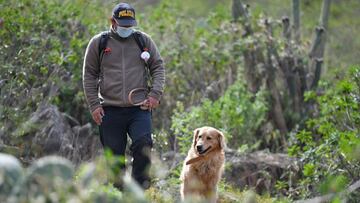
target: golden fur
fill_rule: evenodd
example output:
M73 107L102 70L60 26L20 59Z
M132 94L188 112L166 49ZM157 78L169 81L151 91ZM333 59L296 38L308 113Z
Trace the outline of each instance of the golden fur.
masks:
M181 187L181 196L182 200L192 196L199 196L211 202L216 202L217 196L217 185L222 175L225 157L224 152L225 143L224 140L224 135L217 129L210 127L202 127L195 130L192 145L185 160L180 178L182 182ZM192 163L188 161L200 156L200 158ZM199 147L204 150L199 151Z

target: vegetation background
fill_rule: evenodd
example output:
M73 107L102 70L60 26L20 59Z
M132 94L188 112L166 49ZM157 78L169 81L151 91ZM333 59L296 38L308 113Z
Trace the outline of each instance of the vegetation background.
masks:
M235 1L229 0L148 0L143 1L129 1L135 8L139 25L138 29L149 33L157 44L166 64L166 90L160 106L153 114L155 151L160 158L171 152L184 156L191 141L192 131L199 126L208 125L221 129L225 133L229 148L241 155L261 150L270 153L285 153L295 159L296 172L284 171L275 182L273 187L265 192L259 192L250 185L244 188L238 188L225 179L220 185L220 196L224 202L247 201L252 198L260 202L289 202L330 193L337 194L330 199L335 202L345 199L350 202L360 201L360 192L356 190L346 195L346 188L360 179L359 153L360 149L359 131L360 119L360 19L360 0L332 0L329 13L325 49L320 80L315 88L307 88L300 100L304 103L300 113L291 108L293 99L288 87L280 65L276 65L275 54L267 49L277 50L281 59L288 57L289 45L294 55L303 61L311 79L312 68L309 53L316 37L315 32L322 9L323 0L300 0L301 41L289 40L283 35L284 16L288 16L292 24L292 0L256 0L240 1L245 3L253 33L246 35L246 23L235 21L232 10ZM85 100L81 82L83 57L88 41L96 34L109 28L111 11L116 2L112 1L54 0L24 0L14 1L0 0L0 151L17 157L24 167L29 167L40 157L48 154L41 144L35 145L37 139L46 139L46 135L53 132L44 130L45 137L37 137L44 127L34 122L34 115L45 106L52 105L78 126L89 126L88 136L98 136L97 128L91 118ZM80 166L95 158L84 156L79 158L74 154L96 153L96 147L88 145L74 151L71 155L58 153L70 159L77 168L70 180L73 188L60 189L73 191L67 195L56 189L60 202L77 197L80 202L104 198L109 202L129 196L107 185L101 184L101 170L93 170L92 186L86 186L91 195L80 198L82 189L75 190L84 179L81 168L92 168L88 165ZM178 201L179 173L182 164L177 163L167 171L165 177L159 177L142 201L163 202ZM254 60L254 78L259 78L259 88L253 92L249 81L246 56L248 52L263 55L265 60ZM283 131L277 124L277 119L274 115L274 90L279 96L287 131ZM273 34L268 31L267 22L272 26ZM97 185L103 189L94 192ZM6 191L0 182L1 191Z

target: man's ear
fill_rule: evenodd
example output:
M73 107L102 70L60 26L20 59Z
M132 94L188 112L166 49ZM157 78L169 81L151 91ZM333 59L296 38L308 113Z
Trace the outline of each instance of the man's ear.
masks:
M197 140L199 133L200 129L198 128L194 130L193 139L193 143L192 147L195 148L196 148Z
M220 148L221 149L225 149L226 148L225 139L225 138L222 132L218 131L218 141Z
M116 23L114 18L111 16L110 18L109 16L109 20L110 22L112 27L115 28L116 27Z

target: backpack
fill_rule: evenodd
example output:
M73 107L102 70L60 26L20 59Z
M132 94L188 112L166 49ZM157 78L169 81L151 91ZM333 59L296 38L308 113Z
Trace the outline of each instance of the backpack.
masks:
M141 52L148 51L148 49L145 44L144 38L142 33L138 31L134 31L134 33L132 35L134 38L138 46L141 51ZM106 32L101 33L101 36L99 46L99 57L101 57L103 52L106 48L107 42L109 38L109 31L104 31Z
M109 38L109 31L104 31L106 32L102 32L101 35L99 46L99 55L100 63L99 63L100 65L103 57L104 51L106 48L107 42ZM132 36L135 40L141 52L147 51L150 50L146 47L144 38L143 34L139 31L134 31L132 34ZM152 83L150 75L150 70L149 70L147 62L145 62L145 75L144 75L146 83L147 83L147 87L150 88Z

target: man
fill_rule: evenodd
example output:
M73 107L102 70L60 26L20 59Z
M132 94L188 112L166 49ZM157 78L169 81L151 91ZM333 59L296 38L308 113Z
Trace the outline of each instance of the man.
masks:
M150 150L152 146L151 129L151 110L157 107L163 92L165 80L165 71L162 59L156 46L150 37L141 31L139 38L144 42L145 49L140 51L139 40L134 35L140 32L133 30L137 23L135 16L135 9L126 3L120 3L113 8L111 20L111 28L105 35L99 34L93 37L90 41L86 50L83 69L83 85L86 97L93 119L99 127L100 137L101 142L104 148L109 148L116 155L124 157L128 134L132 141L130 148L133 157L132 168L132 177L144 188L148 188L150 183L148 172L150 165ZM141 106L134 105L128 97L131 91L138 88L148 89ZM146 65L152 81L151 86L147 87L146 69ZM106 47L100 51L103 36L107 37ZM124 163L120 163L118 167L125 168Z

